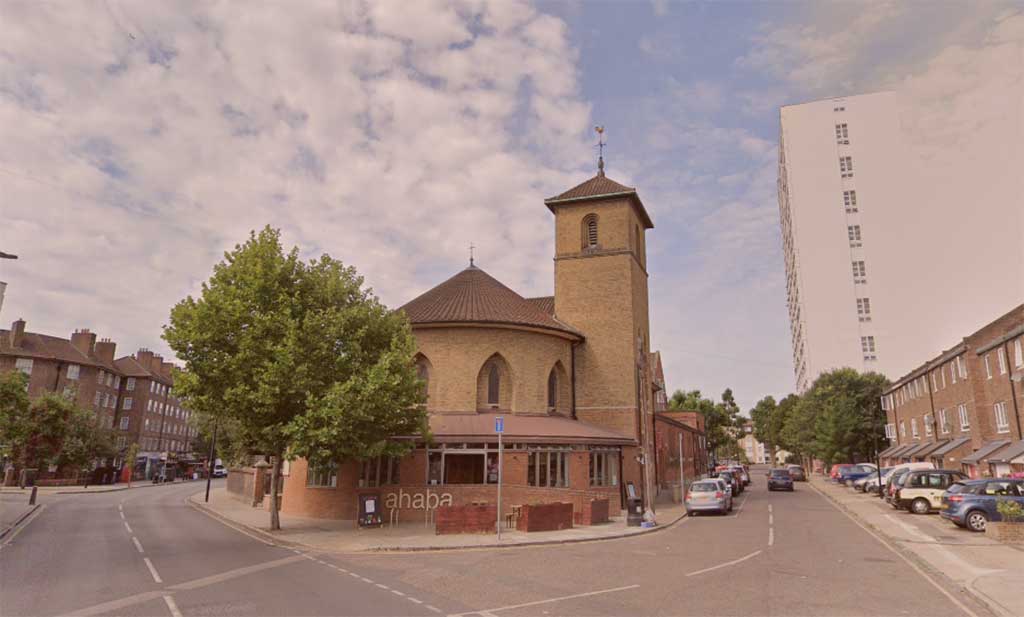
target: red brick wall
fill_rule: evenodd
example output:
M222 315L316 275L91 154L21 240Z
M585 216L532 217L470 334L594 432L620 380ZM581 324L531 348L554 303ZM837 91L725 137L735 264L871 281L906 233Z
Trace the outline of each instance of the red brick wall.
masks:
M606 499L593 499L588 502L579 510L574 513L574 523L581 525L592 525L605 523L610 520L609 513L609 501Z
M442 506L437 508L435 514L435 534L484 533L494 533L496 529L497 511L497 505L460 505L458 506Z
M572 528L573 524L573 511L574 507L572 503L542 503L524 505L521 514L516 524L517 530L526 532L549 531Z

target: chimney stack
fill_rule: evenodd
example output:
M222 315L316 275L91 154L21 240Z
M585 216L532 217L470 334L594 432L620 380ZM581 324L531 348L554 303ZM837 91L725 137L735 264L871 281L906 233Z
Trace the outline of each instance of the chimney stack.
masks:
M161 362L161 372L167 379L171 380L173 377L172 371L174 367L174 364L170 362Z
M71 344L79 351L88 357L92 357L96 339L96 335L86 328L82 328L74 331L71 336Z
M19 348L24 337L25 327L26 323L24 319L20 318L13 322L11 327L9 343L12 348Z
M147 367L150 371L159 375L161 374L161 368L163 360L161 355L153 355L150 361L150 365Z
M150 350L144 348L140 348L135 355L136 360L144 369L149 370L152 362L153 354Z
M95 356L102 362L108 364L113 364L116 347L116 343L112 342L109 338L104 338L95 344Z

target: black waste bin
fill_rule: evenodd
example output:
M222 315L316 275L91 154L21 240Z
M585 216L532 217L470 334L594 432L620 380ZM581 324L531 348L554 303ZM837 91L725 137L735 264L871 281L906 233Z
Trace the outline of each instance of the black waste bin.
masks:
M640 527L643 520L643 507L642 500L632 483L628 482L626 486L626 498L627 520L627 526L631 527L635 526Z

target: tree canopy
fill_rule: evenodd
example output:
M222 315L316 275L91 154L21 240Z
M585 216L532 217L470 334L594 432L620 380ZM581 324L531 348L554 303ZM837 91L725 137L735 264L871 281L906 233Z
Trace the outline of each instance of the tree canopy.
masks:
M413 363L414 341L405 315L388 310L364 285L355 270L328 256L303 263L296 248L284 253L278 230L267 227L224 256L197 298L187 297L173 308L163 336L186 367L176 378L175 389L195 412L223 420L237 443L251 452L275 456L272 472L276 486L283 457L303 456L315 464L383 455L404 455L412 443L390 439L397 435L422 435L427 431L421 388ZM276 491L271 491L271 528L279 528Z
M668 409L673 410L697 411L703 415L705 420L705 432L708 450L723 456L735 456L739 449L736 440L736 430L741 424L738 407L735 402L731 388L727 388L722 395L722 401L717 403L703 396L700 390L682 391L676 390L668 401Z

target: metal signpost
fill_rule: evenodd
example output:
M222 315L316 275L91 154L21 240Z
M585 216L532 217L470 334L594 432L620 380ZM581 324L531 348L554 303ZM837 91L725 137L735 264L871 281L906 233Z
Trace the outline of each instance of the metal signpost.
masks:
M501 499L502 491L503 459L503 445L502 438L504 427L504 418L498 415L495 419L495 431L498 436L498 456L497 501L497 519L496 523L497 533L497 538L500 542L501 537L502 517L502 503Z

